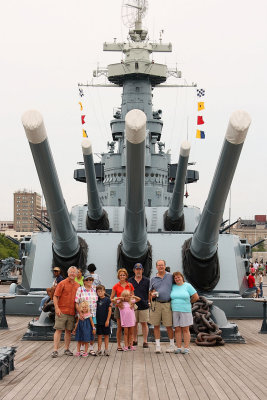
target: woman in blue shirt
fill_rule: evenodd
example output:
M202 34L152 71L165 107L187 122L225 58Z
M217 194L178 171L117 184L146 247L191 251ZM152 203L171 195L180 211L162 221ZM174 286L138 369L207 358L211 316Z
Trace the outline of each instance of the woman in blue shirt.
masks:
M181 353L185 354L189 353L190 333L189 327L193 324L193 318L191 308L191 304L197 301L199 297L196 291L191 284L184 281L184 275L180 272L174 272L173 275L174 285L173 283L171 294L171 306L173 314L173 325L175 329L175 334L176 344L177 348L175 352L177 354ZM182 344L182 335L184 342L184 349L181 348Z

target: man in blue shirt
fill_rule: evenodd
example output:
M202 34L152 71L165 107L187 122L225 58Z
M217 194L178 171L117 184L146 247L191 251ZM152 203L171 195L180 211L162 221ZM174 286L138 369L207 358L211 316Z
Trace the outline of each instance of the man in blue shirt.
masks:
M133 286L135 295L141 298L141 300L135 304L139 307L135 312L136 324L134 330L134 341L133 345L136 346L137 344L137 330L138 322L140 322L142 326L143 340L143 348L148 348L147 338L148 334L148 326L147 324L149 320L149 290L150 282L149 278L142 275L144 270L142 264L136 263L133 269L135 276L130 278L128 280Z
M156 263L156 267L158 272L155 277L151 278L150 287L151 304L150 321L151 324L154 325L154 335L156 343L156 353L161 353L160 338L160 325L161 323L166 327L168 336L170 340L170 345L167 349L166 352L170 353L175 351L173 330L172 325L172 318L171 301L170 294L172 289L173 281L173 277L171 273L166 272L166 262L163 260L158 260Z

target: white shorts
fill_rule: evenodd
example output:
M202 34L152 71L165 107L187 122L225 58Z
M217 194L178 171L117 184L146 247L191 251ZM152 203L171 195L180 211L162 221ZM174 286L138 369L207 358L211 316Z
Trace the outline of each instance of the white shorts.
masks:
M185 327L189 326L193 324L193 319L192 312L185 312L173 311L173 327Z

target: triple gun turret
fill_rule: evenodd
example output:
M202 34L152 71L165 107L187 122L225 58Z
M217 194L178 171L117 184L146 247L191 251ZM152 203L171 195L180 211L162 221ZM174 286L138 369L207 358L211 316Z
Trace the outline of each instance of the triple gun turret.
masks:
M192 283L198 289L208 291L213 290L220 278L220 271L219 260L217 252L220 226L227 197L241 151L250 123L250 118L246 112L238 111L231 115L223 146L207 200L199 222L191 238L184 242L182 251L183 257L183 269L188 281ZM146 116L141 110L133 109L126 114L125 121L126 172L126 197L124 221L124 227L118 253L117 265L126 267L131 274L134 263L140 261L145 267L145 273L148 277L151 272L152 249L147 239L147 228L145 208L145 159L146 137L148 133L146 126ZM42 117L38 111L28 111L23 115L22 120L30 146L46 202L51 225L53 255L55 264L64 268L70 265L85 267L88 249L83 244L73 226L63 197ZM91 146L89 139L84 139L82 143L88 196L87 230L109 230L108 216L102 207L98 192ZM172 231L178 232L186 229L183 200L190 145L186 141L181 147L173 195L168 209L164 215L165 232Z

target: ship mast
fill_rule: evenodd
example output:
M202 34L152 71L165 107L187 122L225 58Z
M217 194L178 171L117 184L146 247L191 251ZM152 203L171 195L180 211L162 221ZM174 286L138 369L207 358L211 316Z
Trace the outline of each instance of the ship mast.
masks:
M94 78L104 74L112 85L122 87L122 100L121 105L116 111L110 124L113 141L109 144L110 148L109 152L102 155L101 165L104 166L104 179L99 184L100 197L104 206L125 206L126 165L125 118L127 113L134 109L143 111L147 119L146 125L145 168L145 205L149 207L158 206L167 207L170 202L173 185L173 181L169 175L171 159L171 155L164 152L164 145L161 141L161 135L163 126L162 115L162 110L153 110L153 88L164 83L170 75L179 78L181 77L181 72L177 70L169 70L165 64L155 62L152 58L152 53L172 52L172 43L162 43L161 35L159 42L151 42L148 37L148 33L142 23L147 7L147 0L125 0L123 6L122 19L128 26L129 30L128 41L118 43L116 39L112 42L104 42L103 51L122 52L123 58L119 63L109 64L107 68L94 71ZM88 86L80 84L78 86ZM116 142L116 152L114 147ZM198 180L194 178L190 181Z

